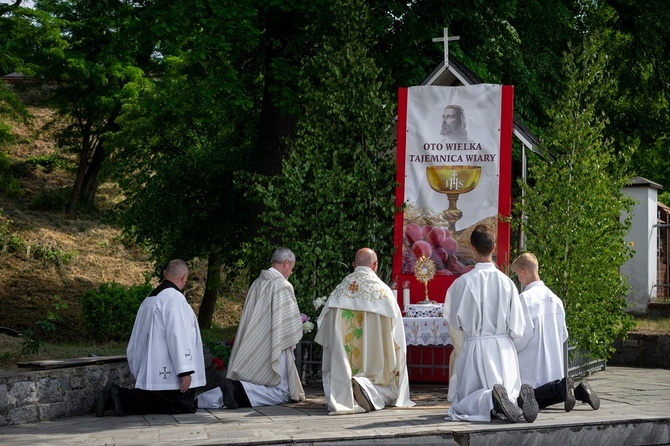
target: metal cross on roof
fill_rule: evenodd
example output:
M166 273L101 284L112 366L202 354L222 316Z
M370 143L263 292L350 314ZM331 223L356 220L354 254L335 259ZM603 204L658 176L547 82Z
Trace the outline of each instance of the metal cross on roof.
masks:
M445 68L449 68L449 61L448 57L449 53L448 48L448 41L460 40L460 36L456 36L448 37L448 28L443 28L444 33L442 38L433 38L432 41L435 42L444 42L444 64Z

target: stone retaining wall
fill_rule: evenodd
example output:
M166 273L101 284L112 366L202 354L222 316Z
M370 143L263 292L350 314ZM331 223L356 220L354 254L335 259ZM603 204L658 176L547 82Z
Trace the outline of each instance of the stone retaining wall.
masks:
M134 382L126 361L101 364L34 371L22 371L0 374L0 426L42 421L85 414L91 412L97 391L109 382L125 387L133 387ZM646 334L631 333L625 341L618 340L614 342L615 352L607 362L608 365L617 365L621 366L670 368L670 335Z
M104 364L35 371L22 371L0 374L0 426L42 421L85 414L91 411L97 391L104 387L108 381L126 387L132 387L134 383L126 361Z
M613 345L616 350L612 356L607 362L608 365L614 365L636 367L670 368L670 335L666 334L652 334L630 333L625 341L616 340Z

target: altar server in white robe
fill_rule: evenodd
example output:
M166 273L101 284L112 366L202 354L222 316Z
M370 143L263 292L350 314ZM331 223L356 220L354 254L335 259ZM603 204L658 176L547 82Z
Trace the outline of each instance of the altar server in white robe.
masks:
M470 243L477 262L473 270L457 278L447 291L444 307L444 316L452 330L460 331L449 335L465 339L455 360L455 370L450 380L448 398L451 403L447 419L457 421L491 421L491 413L510 422L517 422L522 411L526 421L531 422L537 417L538 409L531 386L521 386L517 354L513 341L522 335L525 325L517 290L513 281L499 270L493 262L492 256L495 249L495 232L487 225L477 225L471 234ZM517 403L517 397L521 397L521 411Z
M301 314L295 298L293 287L287 279L292 273L296 261L294 253L288 248L282 247L275 251L271 260L272 266L268 270L264 270L251 286L244 304L240 322L229 361L227 375L222 386L223 402L226 408L251 407L283 404L292 401L304 401L305 395L295 363L294 349L301 340L303 333Z
M315 341L323 346L322 378L329 414L348 414L380 410L387 406L409 407L416 405L410 400L406 359L406 343L402 315L392 291L376 274L378 262L376 253L367 247L356 252L354 265L356 269L344 279L330 295L317 321L318 329Z
M196 316L181 291L186 283L188 275L188 266L182 259L171 260L164 272L164 281L144 299L138 311L127 349L127 357L130 370L136 381L134 389L121 388L115 385L107 386L99 397L96 409L98 416L102 416L107 408L113 408L117 415L132 413L146 414L153 413L171 414L195 412L195 388L206 384L202 341Z
M587 403L596 411L599 407L599 398L585 379L575 388L573 377L566 376L564 345L568 338L568 332L565 320L565 312L562 300L548 288L540 278L538 260L533 253L523 253L513 262L512 267L524 289L520 296L526 327L521 338L515 341L519 362L521 382L533 386L540 409L562 402L567 413L573 409L577 400Z

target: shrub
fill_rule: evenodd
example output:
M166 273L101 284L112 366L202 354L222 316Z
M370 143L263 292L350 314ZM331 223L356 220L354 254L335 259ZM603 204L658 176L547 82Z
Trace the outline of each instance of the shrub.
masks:
M66 209L70 196L71 187L64 187L51 190L43 189L31 199L30 208L34 210L49 211L62 211Z
M3 210L0 207L0 254L5 253L11 253L13 254L23 252L26 247L25 243L16 233L12 231L12 221L5 215Z
M49 154L30 158L25 161L25 165L31 166L43 170L48 173L52 171L57 168L68 169L70 166L65 158L56 153L51 153Z
M4 153L0 151L0 191L11 197L15 197L21 195L22 191L20 183L12 174L12 167L10 158Z
M115 282L102 283L98 288L87 291L81 299L84 322L87 329L95 341L99 343L110 341L127 341L131 334L136 314L140 305L144 299L151 291L152 287L147 276L144 284L131 286L127 288Z
M48 242L37 243L32 245L28 245L26 249L28 256L46 263L51 263L58 266L68 264L77 253L72 251L64 251L54 244Z
M213 358L217 358L221 360L220 367L224 367L228 364L234 341L234 339L228 340L219 340L205 334L203 337L203 345L205 352L208 352Z
M46 239L33 243L29 243L22 239L17 233L12 230L12 221L4 212L0 207L0 256L4 253L14 254L26 258L33 258L41 261L45 263L51 263L58 266L68 264L77 253L70 251L64 251L58 247L56 243L50 240Z
M55 303L53 304L54 311L49 310L45 319L39 319L35 321L36 329L29 328L23 331L22 336L22 348L19 357L25 354L37 354L47 338L53 335L56 330L56 323L64 321L60 314L61 310L68 308L68 304L62 301L60 297L56 295L52 297Z

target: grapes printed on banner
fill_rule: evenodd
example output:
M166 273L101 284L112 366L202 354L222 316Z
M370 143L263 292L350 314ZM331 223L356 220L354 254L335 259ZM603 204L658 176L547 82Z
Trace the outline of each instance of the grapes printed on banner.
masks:
M423 256L431 259L435 263L436 269L436 275L444 275L449 276L456 275L460 275L471 270L474 265L465 265L457 258L458 243L447 228L427 224L423 225L416 223L408 223L404 229L404 242L409 249L404 250L402 271L407 274L413 271L416 260Z

